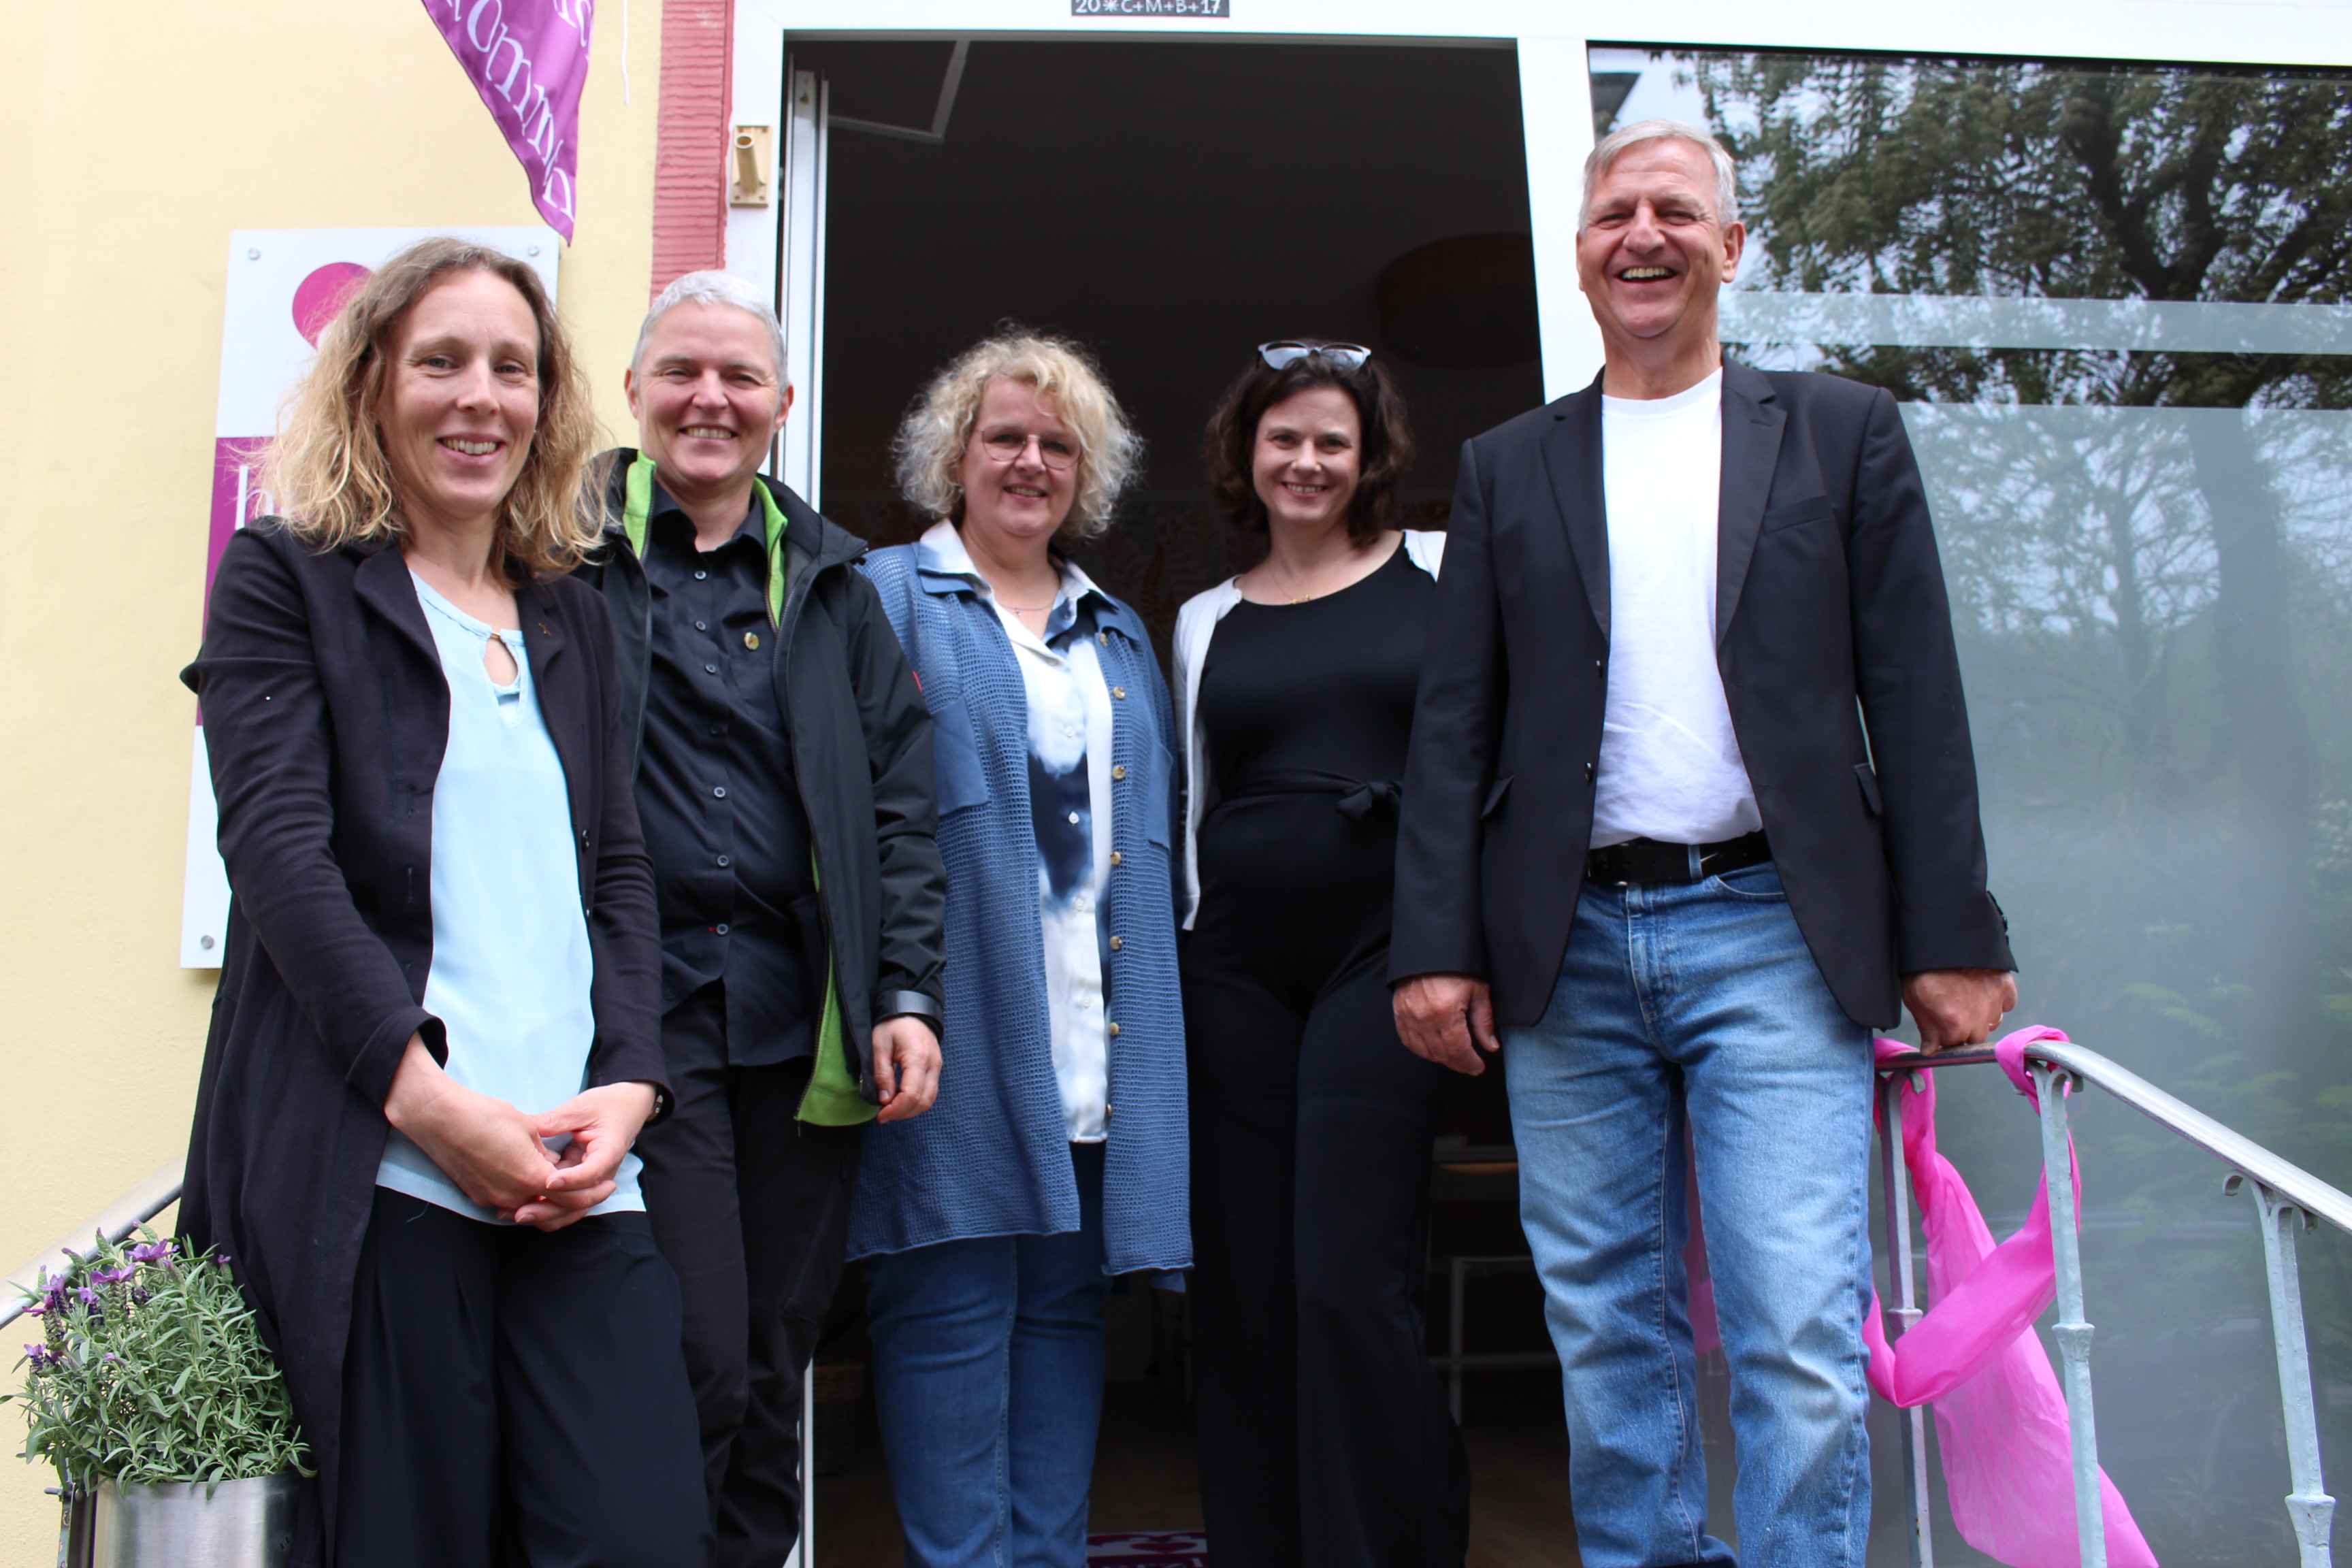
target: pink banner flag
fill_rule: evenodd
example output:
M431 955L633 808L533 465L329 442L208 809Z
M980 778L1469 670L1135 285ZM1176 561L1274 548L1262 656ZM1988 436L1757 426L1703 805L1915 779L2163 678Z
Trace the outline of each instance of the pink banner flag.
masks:
M534 203L550 225L570 241L575 228L577 110L588 71L594 0L425 0L425 5L532 181Z

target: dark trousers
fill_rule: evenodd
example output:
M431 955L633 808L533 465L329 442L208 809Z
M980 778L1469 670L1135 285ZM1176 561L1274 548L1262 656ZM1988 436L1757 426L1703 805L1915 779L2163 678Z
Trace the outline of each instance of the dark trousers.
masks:
M335 1562L339 1568L672 1568L707 1556L709 1537L696 1459L694 1412L677 1345L678 1288L642 1213L587 1217L554 1234L484 1223L380 1187L359 1264L343 1381Z
M1205 1524L1220 1568L1460 1568L1469 1531L1467 1458L1426 1354L1421 1305L1432 1143L1449 1090L1446 1070L1409 1054L1393 1030L1383 945L1346 955L1337 974L1300 931L1262 931L1246 917L1213 931L1205 924L1185 945L1184 995L1190 1067L1194 1266L1191 1278L1197 1430Z
M728 1061L724 991L717 983L697 991L664 1019L664 1043L675 1101L670 1115L641 1136L642 1184L661 1251L677 1273L682 1291L685 1357L698 1414L717 1568L778 1568L797 1539L801 1503L799 1422L803 1377L842 1271L861 1128L813 1127L794 1120L812 1069L807 1057L766 1067L734 1068Z

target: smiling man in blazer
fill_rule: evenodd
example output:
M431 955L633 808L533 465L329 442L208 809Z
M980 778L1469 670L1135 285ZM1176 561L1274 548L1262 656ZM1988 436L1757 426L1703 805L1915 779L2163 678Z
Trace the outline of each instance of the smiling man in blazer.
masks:
M1520 1162L1522 1213L1564 1372L1577 1526L1587 1568L1734 1563L1707 1525L1683 1252L1693 1156L1733 1395L1739 1560L1753 1568L1862 1563L1871 1514L1861 1320L1871 1292L1867 1185L1874 1034L1910 1005L1927 1049L1985 1039L2016 999L2004 921L1989 893L1973 762L1947 597L1922 484L1895 403L1885 392L1822 374L1760 372L1723 360L1717 302L1744 248L1729 156L1699 127L1652 120L1604 138L1587 164L1578 273L1604 337L1605 370L1593 385L1471 440L1464 448L1404 790L1391 973L1400 1033L1415 1052L1474 1075L1501 1050Z

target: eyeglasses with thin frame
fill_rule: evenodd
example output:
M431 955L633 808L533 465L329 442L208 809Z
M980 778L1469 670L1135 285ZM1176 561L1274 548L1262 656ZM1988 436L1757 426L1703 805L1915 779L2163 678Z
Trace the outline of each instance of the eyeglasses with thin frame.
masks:
M1256 352L1265 364L1272 370L1280 371L1308 356L1322 356L1345 371L1360 368L1370 357L1373 351L1364 345L1350 343L1310 344L1295 340L1281 340L1257 345Z
M1056 431L1034 436L1005 428L980 433L979 439L983 451L992 461L1007 466L1021 460L1033 440L1036 445L1040 460L1049 468L1058 471L1071 469L1080 452L1076 437Z

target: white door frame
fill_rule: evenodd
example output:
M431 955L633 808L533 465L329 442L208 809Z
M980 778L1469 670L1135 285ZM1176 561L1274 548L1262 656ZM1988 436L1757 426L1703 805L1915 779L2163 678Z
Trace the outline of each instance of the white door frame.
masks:
M1594 46L1629 43L1696 48L1771 47L1913 54L2103 59L2116 57L2117 40L2130 40L2130 58L2168 62L2352 66L2352 7L2249 0L1991 0L1964 7L1889 6L1881 0L1812 0L1770 8L1742 0L1689 0L1633 37L1597 5L1537 0L1225 0L1232 17L1176 22L1159 16L1072 16L1070 0L735 0L731 123L780 126L772 207L730 209L726 269L775 293L799 400L782 445L781 477L819 505L826 110L819 83L812 100L785 104L786 39L1049 41L1120 37L1140 43L1227 42L1507 45L1517 51L1547 399L1580 388L1601 366L1601 339L1576 286L1573 241L1583 162L1593 142L1588 51ZM804 1476L804 1529L813 1524L813 1477ZM1162 0L1123 0L1138 9Z
M1045 40L1117 37L1140 42L1377 43L1517 47L1519 68L1546 398L1583 386L1601 366L1601 340L1575 282L1574 234L1583 162L1593 142L1588 56L1591 46L1625 42L1699 48L1780 47L2039 58L2112 58L2117 39L2131 40L2133 58L2195 63L2352 66L2352 6L2281 4L2259 0L1994 0L1967 7L1888 6L1880 0L1817 0L1766 8L1740 0L1696 0L1649 19L1658 29L1627 39L1618 13L1554 0L1227 0L1232 18L1172 22L1163 16L1071 16L1072 0L736 0L735 123L775 123L782 100L785 38ZM776 285L780 213L737 208L729 226L728 269L766 288ZM818 358L802 382L795 422L814 453ZM793 244L813 247L822 274L822 205L814 228ZM794 347L821 348L822 308ZM803 473L812 486L819 479L814 456ZM1137 8L1166 0L1121 0Z
M793 411L781 437L777 475L813 507L821 507L824 279L829 132L826 84L815 72L793 72L782 135L778 141L777 224L762 231L770 242L777 310L786 333L787 381L797 389Z

